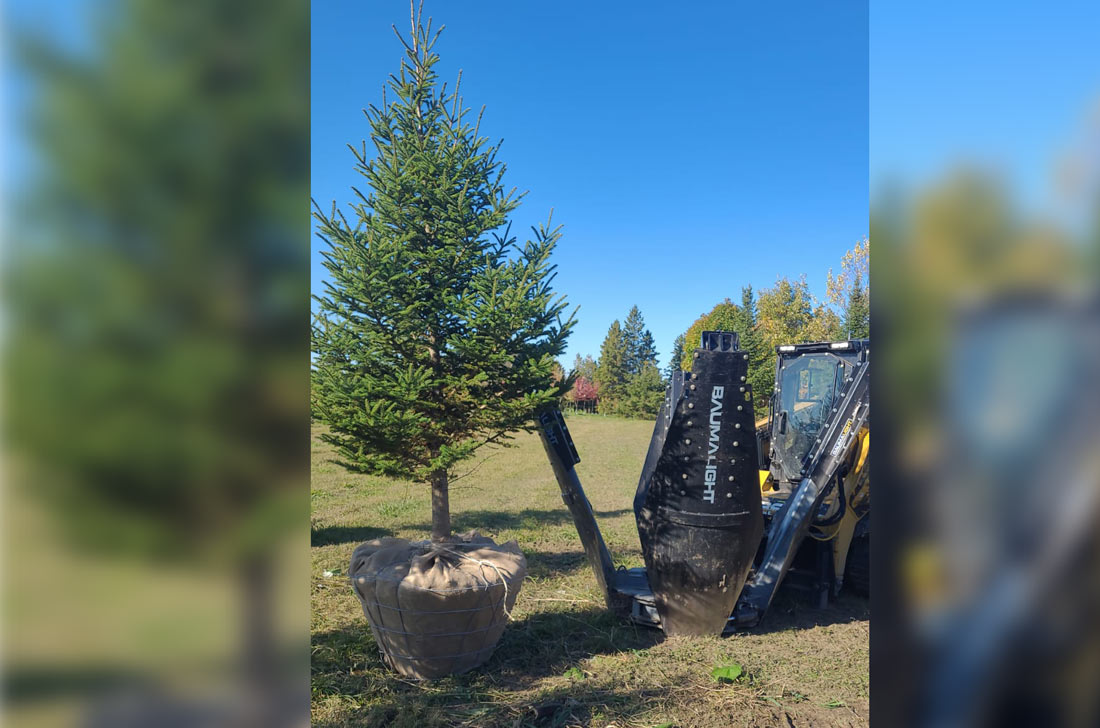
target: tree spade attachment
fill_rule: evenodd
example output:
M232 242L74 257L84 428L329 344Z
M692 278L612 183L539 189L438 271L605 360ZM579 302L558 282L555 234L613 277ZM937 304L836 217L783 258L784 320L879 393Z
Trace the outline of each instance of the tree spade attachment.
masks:
M663 629L669 634L721 634L742 589L761 538L763 523L758 477L751 387L747 384L748 356L739 350L737 333L706 332L694 356L692 372L675 372L660 412L633 503L648 579Z

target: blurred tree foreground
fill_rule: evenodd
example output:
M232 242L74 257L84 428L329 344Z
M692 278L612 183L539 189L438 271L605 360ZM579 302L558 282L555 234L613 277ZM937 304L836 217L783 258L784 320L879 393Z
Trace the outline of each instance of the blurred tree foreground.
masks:
M174 566L194 567L208 582L235 573L244 598L243 618L232 618L253 689L268 690L282 661L270 612L278 569L272 551L297 525L304 541L307 483L305 342L297 336L308 291L308 18L306 3L124 0L99 6L85 43L22 32L17 38L28 95L25 117L34 161L21 188L12 243L5 252L7 446L21 476L12 486L43 504L83 556L94 553L144 570L131 589L100 605L88 596L56 634L96 632L96 608L124 612L161 587ZM151 650L132 656L145 681L165 676L173 656ZM187 630L188 600L178 601L176 629ZM21 543L20 566L29 569L38 549ZM36 598L67 599L64 591ZM307 653L299 639L298 663Z
M327 243L323 262L329 273L312 332L313 413L331 429L321 437L333 444L349 469L431 483L433 540L450 537L448 487L457 465L488 443L503 444L513 431L530 428L535 410L556 402L573 386L570 376L554 382L555 357L561 354L575 319L562 317L567 302L550 288L555 272L550 257L561 231L548 223L534 230L534 238L519 246L506 223L521 199L502 185L505 166L497 160L498 147L479 134L480 116L472 120L459 92L438 84L435 45L439 36L414 6L411 33L400 69L387 85L393 99L367 109L372 149L350 147L371 191L350 206L354 224L334 205L329 213L316 209L320 237Z

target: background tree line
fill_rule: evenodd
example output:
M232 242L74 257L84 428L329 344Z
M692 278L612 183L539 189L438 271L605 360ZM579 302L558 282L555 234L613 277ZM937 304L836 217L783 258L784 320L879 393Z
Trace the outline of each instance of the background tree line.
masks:
M673 343L669 364L662 373L657 369L655 344L638 307L634 305L623 323L617 320L610 325L598 358L577 355L572 368L577 380L566 398L576 409L632 417L654 417L659 409L667 382L677 369L690 370L693 353L706 329L738 332L742 348L750 354L749 381L754 391L754 403L758 416L764 412L772 392L777 346L812 341L828 341L870 337L869 238L863 238L843 256L839 273L827 272L825 301L818 301L810 291L805 274L794 280L781 276L772 287L756 293L750 285L742 288L739 304L728 298L697 318Z
M764 412L773 389L776 346L816 341L834 341L870 337L869 238L865 237L843 256L839 273L827 272L826 301L820 301L811 294L805 274L794 280L784 276L779 278L773 286L756 294L750 285L742 289L740 306L728 298L700 317L676 340L666 376L670 376L676 366L689 371L693 351L699 344L701 333L706 330L736 331L740 335L741 347L750 354L749 380L754 394L754 405L758 417Z
M653 335L646 327L640 310L636 305L631 308L623 323L616 319L611 325L600 349L599 359L595 360L589 355L576 357L573 367L574 385L565 398L577 410L630 417L654 417L664 396L666 381L657 365L657 352ZM558 376L565 376L563 369Z

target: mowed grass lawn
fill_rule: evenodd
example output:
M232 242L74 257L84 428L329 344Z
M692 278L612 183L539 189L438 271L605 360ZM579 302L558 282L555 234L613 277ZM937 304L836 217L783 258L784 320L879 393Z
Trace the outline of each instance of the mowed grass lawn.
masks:
M868 602L846 593L826 610L813 609L801 594L781 592L760 628L727 638L665 638L660 631L637 627L606 612L537 435L519 434L512 448L494 450L451 488L451 509L456 533L475 528L501 542L515 538L527 556L529 573L504 636L491 660L473 673L422 683L400 678L385 667L347 578L348 560L357 543L385 535L427 539L431 519L428 487L355 474L336 464L333 450L317 438L322 429L314 426L312 442L312 717L317 726L635 726L866 725L868 712ZM567 421L582 459L577 469L616 562L629 566L643 565L631 505L652 427L650 422L581 415ZM734 683L715 683L710 670L733 662L742 665L745 674Z

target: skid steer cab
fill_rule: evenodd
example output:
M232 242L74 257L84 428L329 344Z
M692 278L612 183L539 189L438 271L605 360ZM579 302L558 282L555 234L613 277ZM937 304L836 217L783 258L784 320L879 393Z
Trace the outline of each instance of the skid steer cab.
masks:
M749 357L733 332L704 331L689 372L674 372L655 426L633 503L645 568L615 568L575 469L580 457L560 411L553 409L540 413L540 434L558 483L609 610L635 622L664 629L669 634L720 634L754 626L764 616L781 581L809 591L818 605L837 593L846 579L864 593L868 584L869 524L869 340L855 340L778 347L774 389L767 419L757 425L749 376Z

